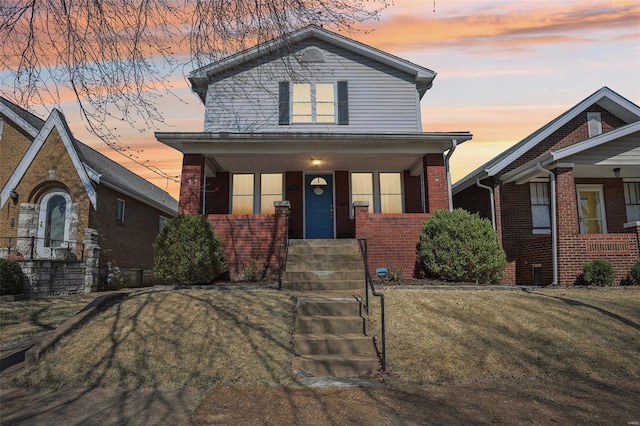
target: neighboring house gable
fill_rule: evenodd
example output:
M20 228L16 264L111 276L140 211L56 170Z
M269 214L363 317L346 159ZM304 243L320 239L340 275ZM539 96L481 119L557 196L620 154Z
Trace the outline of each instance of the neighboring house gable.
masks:
M609 89L604 87L453 185L454 205L478 213L487 218L494 216L496 227L509 261L504 279L506 283L530 284L557 283L565 285L575 282L585 263L603 257L613 263L620 281L626 277L632 264L638 260L638 230L637 221L640 216L640 122L640 107Z

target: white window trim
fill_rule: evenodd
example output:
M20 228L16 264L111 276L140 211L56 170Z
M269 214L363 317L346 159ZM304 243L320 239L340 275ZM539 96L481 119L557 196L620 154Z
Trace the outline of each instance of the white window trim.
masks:
M65 200L66 204L65 214L64 237L64 242L69 242L71 208L72 208L70 195L64 191L51 191L43 196L40 203L40 208L38 220L38 232L37 234L38 238L36 250L39 257L50 257L51 253L49 250L57 248L55 247L45 247L45 237L47 214L47 206L49 201L53 196L58 195L62 196Z
M588 129L589 137L593 137L602 134L602 122L601 113L599 112L587 112L587 125ZM597 124L598 129L596 131L597 133L592 132L590 124L591 124L592 120L594 120Z
M539 178L540 179L533 180L529 182L529 195L531 192L531 184L546 184L549 197L549 204L536 204L539 205L544 205L548 207L549 219L550 225L552 221L551 214L551 198L550 184L549 179ZM530 196L530 206L532 222L532 235L551 235L551 227L535 227L535 224L533 222L533 204Z
M627 194L626 193L626 191L624 189L624 184L631 183L636 183L640 182L640 178L624 178L623 181L623 193ZM636 205L634 204L627 204L625 198L625 215L627 214L626 210L628 205ZM628 223L637 223L632 221L633 222L625 222ZM628 216L626 216L627 221L628 220Z
M233 212L233 200L234 196L233 189L233 179L234 175L246 175L250 174L253 175L253 214L262 214L261 203L262 194L261 191L261 176L264 174L278 174L282 175L282 188L281 190L283 201L286 197L285 191L286 185L286 174L283 172L266 172L262 173L248 172L233 172L229 180L229 212Z
M351 177L352 173L371 173L373 178L373 213L377 213L381 214L381 206L380 173L393 173L400 174L400 185L401 207L402 213L405 213L405 197L404 176L404 172L381 170L375 171L353 171L349 172L349 205L353 207L352 190L352 181ZM350 218L354 219L354 214L352 207L350 210Z
M338 103L337 82L326 81L308 82L296 81L298 82L291 82L290 93L290 103L289 107L290 113L290 125L326 125L337 124L338 120ZM316 86L318 84L331 84L333 87L333 102L334 108L333 121L321 122L317 122L317 115ZM307 84L310 84L311 122L294 122L294 85Z
M576 186L576 197L578 212L579 230L580 234L586 234L580 216L580 191L595 191L599 193L600 199L600 212L602 220L602 234L608 233L608 229L606 217L606 212L605 201L604 196L603 185L599 184L592 184L584 185L580 184Z

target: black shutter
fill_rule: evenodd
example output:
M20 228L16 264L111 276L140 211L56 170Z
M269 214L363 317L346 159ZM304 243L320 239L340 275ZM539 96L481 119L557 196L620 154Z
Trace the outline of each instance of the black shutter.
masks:
M349 117L348 94L348 81L337 81L338 103L338 125L349 125Z
M289 99L290 95L290 86L289 82L279 82L279 125L290 125L290 116L289 107L290 103Z

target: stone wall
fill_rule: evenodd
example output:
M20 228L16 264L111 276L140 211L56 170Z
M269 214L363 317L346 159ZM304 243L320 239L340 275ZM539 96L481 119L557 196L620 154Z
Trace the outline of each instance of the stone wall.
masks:
M19 261L25 277L23 293L32 298L64 295L88 292L91 290L85 286L85 263L81 261L30 260Z

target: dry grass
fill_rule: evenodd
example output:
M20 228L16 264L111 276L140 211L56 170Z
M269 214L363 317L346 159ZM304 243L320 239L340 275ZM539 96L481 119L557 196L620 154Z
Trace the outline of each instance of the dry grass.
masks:
M86 386L103 386L129 388L145 386L167 389L174 389L187 386L208 387L217 383L285 383L291 378L292 332L294 308L292 300L285 294L274 291L224 291L184 290L145 293L131 296L123 302L100 314L88 324L61 341L54 351L46 355L38 366L24 371L12 378L9 385L37 387Z
M620 289L548 289L529 292L515 291L413 290L391 289L385 290L387 318L387 356L393 379L407 383L440 383L450 381L471 381L491 379L564 377L569 378L640 378L640 288Z
M84 308L91 301L103 293L90 293L59 297L53 297L38 299L29 299L20 301L0 303L0 348L4 349L14 343L52 330Z

